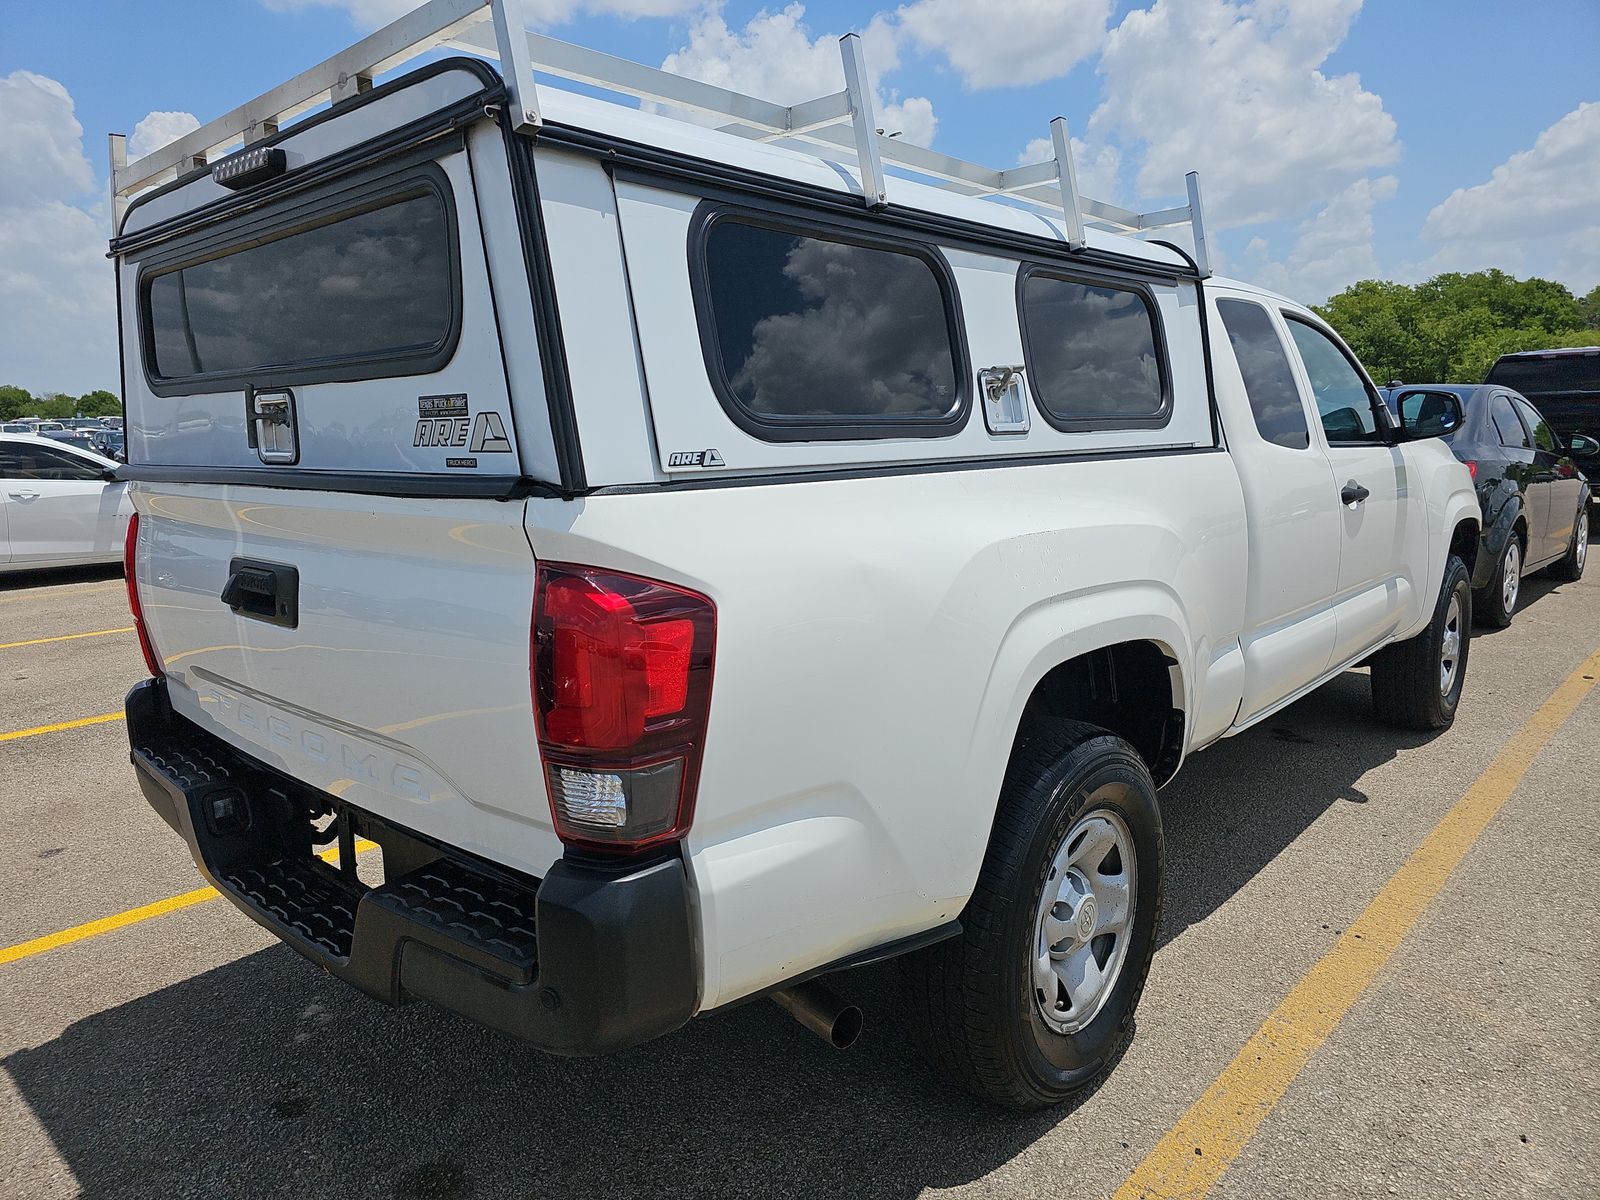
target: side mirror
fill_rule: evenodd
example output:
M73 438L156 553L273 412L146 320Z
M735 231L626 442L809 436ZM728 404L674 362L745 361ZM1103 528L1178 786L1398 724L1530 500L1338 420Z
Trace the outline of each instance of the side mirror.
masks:
M106 482L117 482L119 479L118 471L114 468L104 468L99 477Z
M1568 451L1574 456L1585 458L1600 455L1600 441L1590 436L1574 433L1567 440Z
M1437 391L1414 391L1401 394L1396 403L1403 440L1418 440L1449 435L1461 427L1464 417L1459 398L1452 393Z

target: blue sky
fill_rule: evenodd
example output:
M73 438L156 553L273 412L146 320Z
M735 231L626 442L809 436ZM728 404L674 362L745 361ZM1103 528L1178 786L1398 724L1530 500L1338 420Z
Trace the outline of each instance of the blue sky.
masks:
M907 0L875 6L816 0L803 6L691 0L524 0L556 35L656 65L671 56L675 68L787 102L839 86L830 34L864 30L888 119L951 154L1011 166L1059 113L1077 134L1085 190L1108 199L1164 201L1190 167L1201 170L1226 269L1314 302L1359 277L1420 278L1439 270L1499 265L1518 274L1550 274L1583 293L1600 281L1600 104L1600 73L1600 2L1556 0L1514 7L1482 0L1142 0ZM105 132L132 132L149 113L218 114L331 53L406 6L406 0L131 0L66 7L12 1L0 7L0 281L0 378L38 390L116 386L109 268L92 253L105 234ZM182 117L149 126L181 131Z

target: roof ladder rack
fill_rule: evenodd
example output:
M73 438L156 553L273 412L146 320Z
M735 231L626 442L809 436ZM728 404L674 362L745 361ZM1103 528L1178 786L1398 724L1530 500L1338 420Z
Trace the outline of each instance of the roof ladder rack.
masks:
M1059 117L1051 122L1052 160L998 170L911 144L881 129L859 35L849 33L839 40L845 88L795 105L777 104L528 31L522 0L430 0L313 68L130 164L123 134L109 137L114 228L119 230L129 199L136 193L213 162L236 147L264 140L313 107L353 99L371 88L375 78L430 50L449 48L498 59L505 82L509 117L517 131L535 136L543 124L536 74L550 75L689 114L737 136L784 146L834 161L855 162L865 207L876 212L890 204L888 165L957 194L1008 199L1060 222L1064 241L1072 251L1085 248L1087 226L1135 235L1186 224L1191 229L1194 260L1203 279L1211 273L1197 174L1187 175L1187 204L1143 213L1083 196L1079 191L1067 123Z

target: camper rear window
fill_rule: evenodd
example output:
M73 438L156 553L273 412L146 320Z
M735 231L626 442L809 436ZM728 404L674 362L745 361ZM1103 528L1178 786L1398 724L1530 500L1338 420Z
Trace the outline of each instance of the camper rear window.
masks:
M1165 426L1170 418L1170 404L1158 323L1150 296L1138 285L1057 275L1037 268L1023 271L1019 287L1019 301L1030 384L1045 418L1056 428L1066 430L1097 430Z
M766 440L830 440L884 436L924 436L952 432L966 413L955 308L941 259L922 248L851 240L814 231L722 216L702 227L697 294L710 374L725 408L740 427Z
M320 216L314 223L252 237L249 243L170 269L161 266L145 278L143 302L147 355L152 375L161 380L216 379L289 371L301 377L356 378L437 369L413 360L437 355L451 344L458 305L451 228L443 198L433 189L397 197L362 211ZM335 364L369 364L387 362L391 369L321 370Z

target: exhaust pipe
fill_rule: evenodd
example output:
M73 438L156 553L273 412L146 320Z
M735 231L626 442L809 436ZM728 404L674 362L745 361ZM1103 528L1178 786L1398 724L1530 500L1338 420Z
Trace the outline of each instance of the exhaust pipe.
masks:
M806 1028L839 1050L848 1049L856 1042L863 1028L864 1018L860 1008L846 1001L821 983L812 981L770 993L770 998Z

